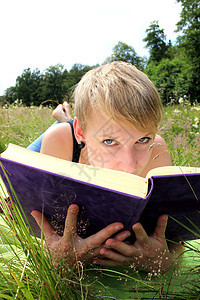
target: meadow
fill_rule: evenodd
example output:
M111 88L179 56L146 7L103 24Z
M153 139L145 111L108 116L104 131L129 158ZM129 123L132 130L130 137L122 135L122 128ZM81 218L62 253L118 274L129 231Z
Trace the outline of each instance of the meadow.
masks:
M103 294L106 290L110 278L122 284L120 288L124 291L124 286L127 286L127 299L133 299L129 293L135 291L134 299L169 299L199 299L200 285L192 278L190 283L191 275L199 276L200 262L199 249L190 244L186 245L186 251L195 251L196 267L192 266L188 269L183 282L183 278L179 279L177 271L173 271L168 279L162 277L156 281L148 280L135 270L129 270L125 268L123 272L109 268L104 269L91 267L85 268L81 263L77 262L76 270L69 270L63 265L55 266L52 261L51 256L45 256L43 249L43 239L38 239L30 236L18 210L10 210L9 206L1 198L1 205L6 216L6 219L0 216L0 226L5 229L0 231L0 299L120 299L120 294L115 285L111 293ZM196 104L192 106L186 100L176 105L173 103L163 108L163 120L158 132L163 136L167 143L174 165L196 166L200 168L200 105ZM37 107L33 106L29 107L25 107L18 101L9 106L0 107L0 152L4 151L10 142L26 147L52 124L55 120L51 117L52 107ZM177 286L184 287L184 294L177 291ZM172 295L169 290L169 285L175 285ZM106 275L106 280L102 281L98 279ZM140 283L141 292L136 287ZM13 190L13 198L17 199ZM147 275L152 278L152 273Z
M198 104L191 106L187 100L178 105L170 104L163 109L163 120L160 126L159 133L165 140L168 146L173 163L175 165L195 166L200 167L200 105ZM34 107L36 106L26 107L22 106L20 102L17 101L9 106L0 107L0 152L4 151L9 143L14 143L24 147L26 147L52 124L55 120L51 117L52 109L51 107Z

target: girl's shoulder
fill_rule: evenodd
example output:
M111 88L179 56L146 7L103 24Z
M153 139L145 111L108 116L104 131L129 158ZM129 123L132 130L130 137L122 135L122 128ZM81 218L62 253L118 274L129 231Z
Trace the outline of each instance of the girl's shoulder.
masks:
M172 165L172 163L170 155L169 150L165 141L160 135L156 135L155 138L152 150L150 162L152 167L153 168Z
M43 137L41 148L40 152L46 154L57 157L63 159L71 161L72 159L73 145L73 141L71 127L68 123L59 123L54 126L50 127L45 133Z
M145 168L142 172L141 176L146 177L147 173L152 169L159 167L172 165L172 163L167 145L165 141L161 136L157 135L156 134L154 141L154 142L151 148L151 154L148 162Z

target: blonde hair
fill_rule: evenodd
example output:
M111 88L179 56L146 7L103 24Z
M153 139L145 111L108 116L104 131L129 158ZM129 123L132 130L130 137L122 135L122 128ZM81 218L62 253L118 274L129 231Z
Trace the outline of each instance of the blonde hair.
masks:
M162 115L162 107L159 95L154 85L146 75L131 64L119 61L116 61L96 68L89 71L84 75L74 91L75 109L75 114L79 121L80 127L85 131L91 113L98 110L106 116L116 122L124 123L126 125L134 127L141 131L146 131L155 134Z

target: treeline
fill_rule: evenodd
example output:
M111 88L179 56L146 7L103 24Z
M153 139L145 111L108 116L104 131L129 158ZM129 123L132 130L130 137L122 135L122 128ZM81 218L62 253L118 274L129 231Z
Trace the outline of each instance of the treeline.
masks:
M178 37L175 45L172 45L171 40L167 41L164 29L161 29L157 21L152 22L146 32L146 36L144 40L149 51L149 58L141 57L136 53L133 47L122 42L118 42L113 49L111 56L105 59L104 63L119 60L125 61L133 64L148 75L154 83L158 90L162 99L165 104L172 101L177 101L182 97L187 98L191 103L195 101L200 102L200 11L199 0L177 0L177 2L181 2L182 8L180 20L177 24L177 31L180 35ZM24 70L21 76L17 77L15 86L7 89L4 95L0 98L1 104L12 103L18 99L25 105L39 105L46 102L48 104L49 99L59 102L65 100L69 100L75 86L84 74L96 66L87 66L75 63L69 72L61 65L51 66L42 73L37 69L32 71L30 68Z
M21 76L18 76L16 80L16 85L7 89L4 96L1 98L1 102L10 104L17 100L21 100L23 104L28 106L33 105L39 105L42 103L49 105L49 104L53 104L52 100L55 100L55 105L63 100L69 100L70 97L76 84L86 72L93 68L95 66L84 66L80 64L74 64L69 72L65 69L64 69L63 65L57 64L59 65L51 66L44 71L42 74L39 69L33 70L33 71L29 68L24 70ZM51 103L47 101L51 99Z

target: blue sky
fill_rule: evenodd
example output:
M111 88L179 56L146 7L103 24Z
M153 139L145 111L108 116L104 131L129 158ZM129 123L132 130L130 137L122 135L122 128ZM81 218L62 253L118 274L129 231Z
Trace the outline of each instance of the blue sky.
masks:
M22 74L23 70L29 67L32 69L38 68L42 71L51 65L62 64L69 70L74 63L78 63L92 65L99 63L100 65L112 52L112 48L120 41L124 42L133 47L139 56L148 56L148 52L143 41L145 35L145 31L154 20L158 20L160 27L164 29L168 39L175 40L177 35L173 32L176 28L176 24L180 19L181 5L174 0L103 0L99 1L93 0L14 0L0 0L0 7L1 48L0 57L0 95L2 95L5 89L15 84L17 76Z

